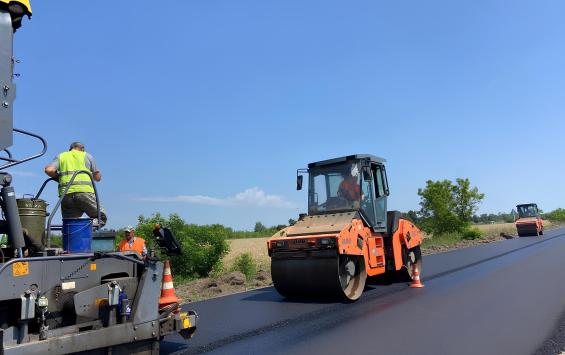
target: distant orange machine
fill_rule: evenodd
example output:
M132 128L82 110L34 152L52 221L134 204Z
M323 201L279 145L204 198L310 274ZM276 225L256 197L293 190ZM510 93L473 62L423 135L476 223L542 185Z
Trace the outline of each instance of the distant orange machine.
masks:
M517 232L520 237L529 236L538 236L543 235L544 230L543 221L540 216L539 211L537 204L533 203L523 204L517 205L518 219L517 217L516 224Z

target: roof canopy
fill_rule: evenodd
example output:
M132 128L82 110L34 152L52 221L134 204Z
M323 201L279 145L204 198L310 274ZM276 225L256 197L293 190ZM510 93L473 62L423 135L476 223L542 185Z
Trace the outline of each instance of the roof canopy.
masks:
M383 158L372 155L366 154L356 154L354 155L350 155L332 159L315 162L308 164L308 168L319 166L329 165L348 161L363 160L367 159L372 162L381 164L387 161Z

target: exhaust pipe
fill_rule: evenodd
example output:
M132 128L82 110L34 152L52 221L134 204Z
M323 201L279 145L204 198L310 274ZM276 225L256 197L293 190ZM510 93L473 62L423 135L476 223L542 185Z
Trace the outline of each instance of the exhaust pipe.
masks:
M23 257L22 249L26 246L18 210L15 191L13 187L9 186L12 180L12 176L6 173L0 173L0 184L2 188L0 191L0 195L2 199L2 205L7 223L9 241L12 247L13 248L18 250L18 256Z

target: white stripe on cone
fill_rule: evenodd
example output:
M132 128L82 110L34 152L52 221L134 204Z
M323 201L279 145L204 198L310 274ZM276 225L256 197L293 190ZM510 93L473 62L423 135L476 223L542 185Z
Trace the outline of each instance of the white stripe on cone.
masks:
M175 288L173 286L173 282L171 281L167 282L163 282L162 287L163 290L167 289L171 289Z

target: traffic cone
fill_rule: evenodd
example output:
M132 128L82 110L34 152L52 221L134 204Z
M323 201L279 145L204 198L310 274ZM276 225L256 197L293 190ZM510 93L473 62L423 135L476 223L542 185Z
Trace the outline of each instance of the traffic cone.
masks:
M416 264L413 264L413 278L411 284L408 286L411 288L422 288L425 286L421 283L420 279L420 276L419 269Z
M175 294L173 283L172 273L171 272L169 260L165 260L164 263L163 279L162 286L161 295L159 301L159 308L160 310L164 308L173 304L178 303L179 300Z

